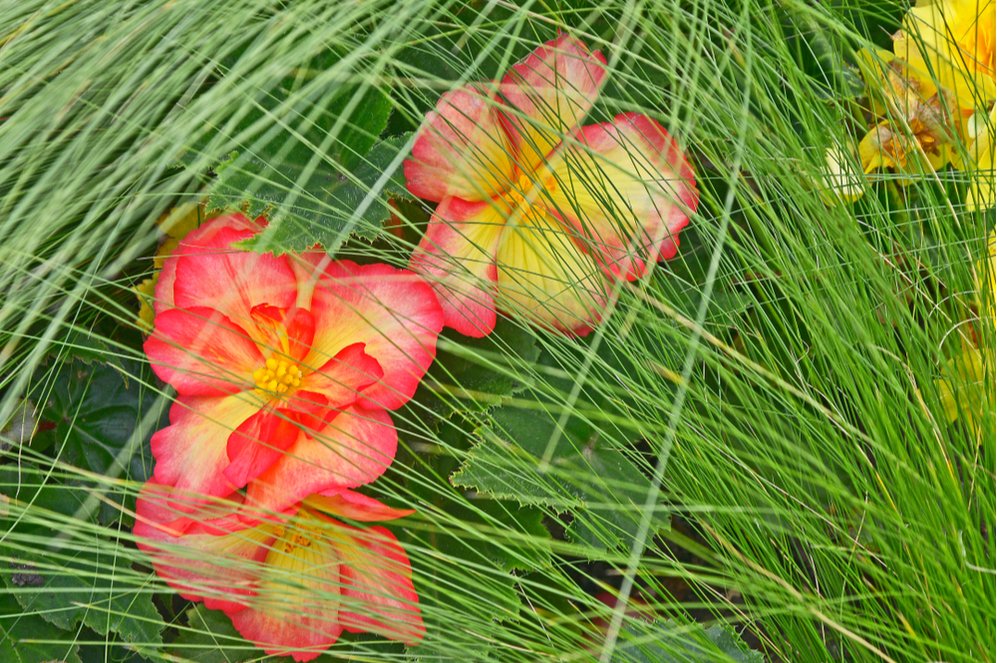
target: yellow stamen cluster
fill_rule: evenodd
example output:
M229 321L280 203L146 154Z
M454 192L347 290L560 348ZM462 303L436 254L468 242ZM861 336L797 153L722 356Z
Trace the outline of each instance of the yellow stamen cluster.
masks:
M266 360L265 365L259 368L253 372L253 378L257 389L275 394L282 395L301 385L302 372L299 366L293 361L283 358L272 356Z
M526 220L533 218L544 218L547 214L547 206L544 200L544 189L549 190L554 182L546 183L542 186L534 182L529 175L520 173L516 184L508 189L501 197L501 204L506 214Z
M308 548L312 546L314 540L322 535L317 529L302 525L300 520L291 524L291 530L289 533L284 526L280 526L275 530L274 535L275 539L272 545L273 549L279 550L286 554L290 554L299 548Z

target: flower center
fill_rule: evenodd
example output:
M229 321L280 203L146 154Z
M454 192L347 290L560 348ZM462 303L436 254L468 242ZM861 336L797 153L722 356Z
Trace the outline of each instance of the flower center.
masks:
M292 554L298 549L311 547L314 540L318 539L322 534L314 528L301 524L300 518L290 524L290 531L283 525L276 528L274 532L274 542L272 545L273 549L279 550L285 554Z
M529 175L520 172L517 182L501 195L499 200L500 206L508 216L526 220L532 218L544 218L547 214L547 205L543 199L543 189L550 190L554 182L544 183L543 187L533 181Z
M262 391L277 395L283 395L301 385L302 372L299 366L295 362L282 357L272 356L266 360L265 365L257 369L252 373L256 388Z

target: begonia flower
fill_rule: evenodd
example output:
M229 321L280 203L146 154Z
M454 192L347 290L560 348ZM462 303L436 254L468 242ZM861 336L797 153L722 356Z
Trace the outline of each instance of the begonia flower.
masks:
M259 232L260 225L237 214L209 220L179 243L174 255L166 260L157 285L155 329L144 345L156 374L178 391L168 426L154 434L155 481L204 496L224 496L244 487L249 500L276 511L324 489L364 485L381 474L394 457L398 437L389 412L409 400L435 355L437 336L442 327L442 312L431 287L419 275L385 265L332 261L322 251L284 257L235 249L235 245Z
M973 108L995 100L995 64L997 60L997 44L994 0L920 0L906 15L901 30L894 38L894 53L922 76L930 78L937 86L945 91L960 108Z
M432 279L443 304L446 324L464 334L479 337L494 329L497 309L522 316L542 326L579 334L587 333L604 311L613 279L636 280L656 261L676 255L680 232L699 203L694 175L680 148L660 124L647 116L631 113L618 115L610 122L579 126L593 105L607 71L604 57L566 34L543 45L509 71L498 84L470 84L443 95L420 129L404 171L410 193L438 204L409 266Z
M381 526L348 525L343 519L359 523L392 520L411 514L411 510L392 508L374 499L346 489L312 495L280 513L264 512L249 508L239 498L208 503L198 499L185 504L183 493L151 482L145 486L137 502L134 532L138 546L149 555L157 574L187 599L204 602L206 607L224 611L240 634L272 655L291 655L295 661L310 661L335 644L342 632L370 632L414 646L425 634L409 558L391 531Z
M892 168L902 173L909 174L937 170L949 163L954 153L961 113L941 94L931 80L888 51L862 49L856 53L862 74L869 90L873 111L882 118L861 140L858 147L859 156L865 173L882 168Z

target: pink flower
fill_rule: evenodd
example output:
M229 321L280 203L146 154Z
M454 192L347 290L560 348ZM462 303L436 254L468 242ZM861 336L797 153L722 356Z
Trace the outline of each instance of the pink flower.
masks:
M613 279L636 280L655 261L675 256L679 233L699 204L694 175L679 147L657 122L641 114L623 113L610 122L578 127L594 102L606 71L604 57L566 34L542 46L508 72L493 95L485 84L469 85L444 94L419 131L411 158L403 164L408 187L414 195L439 203L424 235L411 260L411 268L432 278L443 305L446 325L470 336L483 336L495 328L496 308L521 315L542 326L584 335L599 320Z
M389 412L410 398L435 355L437 336L442 327L442 312L431 287L415 274L383 265L359 265L346 261L332 261L320 251L292 257L251 253L233 246L259 232L259 225L238 214L212 219L186 237L165 264L157 287L155 329L144 346L156 373L178 391L168 426L152 437L156 481L189 494L223 497L245 486L248 501L277 512L316 492L366 484L381 474L394 458L398 438Z
M413 512L391 508L374 499L346 489L308 496L304 501L279 513L254 511L238 500L184 502L184 496L167 487L149 482L139 497L134 531L139 547L151 556L156 572L185 598L204 602L207 608L223 610L241 634L271 655L290 655L299 662L314 659L334 644L342 632L371 632L412 645L419 643L425 633L408 557L391 532L381 526L357 527L341 522L340 517L361 523L397 519Z

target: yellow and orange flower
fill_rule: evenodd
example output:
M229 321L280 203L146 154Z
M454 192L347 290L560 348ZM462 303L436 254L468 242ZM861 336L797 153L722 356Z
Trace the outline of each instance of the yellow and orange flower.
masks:
M931 80L888 51L862 49L856 55L868 88L874 112L883 119L874 126L859 143L858 151L865 173L881 168L892 168L902 173L912 174L940 169L953 159L961 114L938 90Z
M584 335L600 317L613 279L635 280L645 273L651 263L676 255L679 233L699 204L694 175L678 145L657 122L641 114L621 114L609 122L579 127L594 102L606 72L604 57L574 38L564 35L543 45L509 71L497 85L473 84L446 93L426 119L403 170L411 193L439 204L411 261L411 268L432 278L443 305L446 324L469 336L482 336L494 329L497 308L526 318L542 326Z
M904 19L902 29L894 39L894 53L922 76L931 80L950 97L959 108L970 109L987 105L995 99L995 64L997 57L995 44L995 0L919 0L916 6L910 9Z
M437 336L443 325L442 312L431 287L418 275L391 267L330 260L325 253L313 252L291 257L259 254L233 248L259 231L261 225L237 214L209 220L180 242L174 254L165 260L156 288L155 329L144 345L156 374L178 391L168 426L152 436L156 481L192 495L225 496L245 487L247 500L277 512L315 492L366 484L381 474L393 459L398 438L389 412L409 400L435 355Z
M139 547L149 554L159 576L186 598L226 612L238 632L272 655L291 655L295 661L311 661L334 644L343 632L371 632L412 645L418 643L425 633L408 557L390 530L380 526L350 526L342 518L359 523L392 520L412 514L412 510L394 509L359 493L343 489L313 495L278 513L252 510L239 500L224 500L206 504L199 500L184 504L184 495L152 482L144 488L137 503L134 532Z

